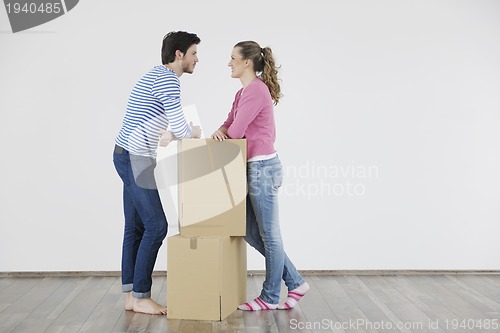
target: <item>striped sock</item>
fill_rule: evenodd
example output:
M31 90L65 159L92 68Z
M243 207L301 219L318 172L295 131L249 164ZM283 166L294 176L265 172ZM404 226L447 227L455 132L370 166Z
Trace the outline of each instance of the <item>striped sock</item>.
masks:
M243 304L239 306L238 307L239 310L250 311L268 310L272 310L276 309L278 305L276 304L270 304L265 302L260 299L260 297L258 297L253 300L249 302Z
M306 281L304 283L295 289L291 291L288 292L288 294L287 298L284 303L279 305L277 309L292 309L298 302L307 292L310 288Z

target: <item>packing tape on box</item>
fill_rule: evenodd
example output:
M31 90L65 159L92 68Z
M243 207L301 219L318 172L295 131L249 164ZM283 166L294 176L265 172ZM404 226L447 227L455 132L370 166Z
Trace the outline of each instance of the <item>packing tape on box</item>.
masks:
M192 237L190 240L190 249L196 250L197 248L197 239L196 237Z

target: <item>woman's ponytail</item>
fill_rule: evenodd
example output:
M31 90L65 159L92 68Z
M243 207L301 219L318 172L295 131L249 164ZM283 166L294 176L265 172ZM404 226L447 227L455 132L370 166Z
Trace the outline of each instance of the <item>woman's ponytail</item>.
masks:
M241 55L245 59L251 59L253 62L255 71L260 73L259 77L267 86L275 105L277 104L282 96L278 76L277 76L279 67L276 67L275 62L271 48L267 47L261 48L259 44L253 41L243 41L236 44L235 47L239 47Z
M262 80L268 87L275 105L277 105L282 95L278 77L278 67L276 67L274 58L272 52L271 48L266 47L262 49L263 63L263 69L260 77Z

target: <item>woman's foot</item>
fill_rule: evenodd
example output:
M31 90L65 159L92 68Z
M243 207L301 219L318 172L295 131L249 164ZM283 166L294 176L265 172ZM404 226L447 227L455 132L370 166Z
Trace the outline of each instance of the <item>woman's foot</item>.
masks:
M167 314L167 307L161 305L154 301L150 298L145 298L141 299L133 299L133 309L131 309L135 312L156 315L163 315Z
M260 297L258 297L253 300L249 302L243 304L239 306L238 307L239 310L250 311L271 310L275 310L278 306L278 304L270 304L265 302L260 299Z
M304 283L295 289L291 291L288 292L288 294L287 298L284 303L279 305L277 309L292 309L298 302L307 292L310 288L306 281Z

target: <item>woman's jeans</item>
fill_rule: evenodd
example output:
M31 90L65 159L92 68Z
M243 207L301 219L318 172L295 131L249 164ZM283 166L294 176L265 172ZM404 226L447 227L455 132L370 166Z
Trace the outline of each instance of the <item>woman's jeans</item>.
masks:
M248 184L247 207L246 241L265 257L266 276L260 297L265 303L278 304L280 297L281 280L284 280L288 290L292 290L303 284L304 280L285 253L280 232L278 208L278 190L282 183L282 167L278 156L267 160L256 161L247 163L247 180Z
M149 157L132 155L117 145L113 155L113 161L116 169L123 182L123 199L125 223L122 253L122 292L133 291L133 298L151 298L152 274L159 248L167 234L168 223L162 206L154 177L154 169L156 165L156 159Z

